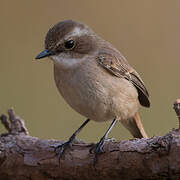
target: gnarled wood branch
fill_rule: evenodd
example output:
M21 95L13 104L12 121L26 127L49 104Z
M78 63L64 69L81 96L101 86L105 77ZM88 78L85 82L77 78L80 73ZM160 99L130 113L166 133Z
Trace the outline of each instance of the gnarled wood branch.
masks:
M153 179L180 179L180 129L174 129L164 136L159 136L147 139L137 139L117 142L113 141L109 141L105 143L104 150L105 152L99 156L97 164L93 167L93 162L94 154L89 152L93 145L81 142L73 144L71 149L67 150L61 160L59 166L59 161L54 151L53 145L63 143L63 141L49 140L44 140L30 136L25 126L24 121L17 116L11 108L8 112L9 117L9 121L4 114L0 118L2 123L8 132L0 135L0 179L5 180L53 180L61 179L62 180L81 180L79 179L88 180L109 180L111 179L116 180L134 179L138 180ZM180 117L180 100L176 100L174 107L178 117Z

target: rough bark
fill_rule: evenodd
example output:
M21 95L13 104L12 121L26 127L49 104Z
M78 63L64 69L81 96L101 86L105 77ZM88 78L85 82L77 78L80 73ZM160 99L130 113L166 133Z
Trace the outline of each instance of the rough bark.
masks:
M180 129L175 129L163 136L158 136L147 139L136 139L118 142L112 141L106 141L104 148L105 153L98 155L98 160L95 166L93 165L94 153L89 152L93 145L82 142L74 143L71 149L68 149L63 156L60 163L52 145L64 143L63 141L49 140L44 140L30 136L25 126L24 121L17 116L11 108L8 112L9 117L9 121L4 114L0 118L2 123L8 132L0 135L0 180L55 180L59 179L64 180L81 180L79 179L88 180L107 180L114 179L122 180L129 179L133 180L158 179L180 179ZM180 100L175 101L174 108L180 121Z

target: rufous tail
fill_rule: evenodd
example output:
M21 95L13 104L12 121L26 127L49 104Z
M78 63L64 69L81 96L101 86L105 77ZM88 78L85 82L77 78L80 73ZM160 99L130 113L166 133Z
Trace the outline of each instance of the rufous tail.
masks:
M144 129L139 116L138 112L137 111L133 117L126 120L120 122L124 125L123 126L127 128L133 136L133 137L138 138L148 138L148 137Z

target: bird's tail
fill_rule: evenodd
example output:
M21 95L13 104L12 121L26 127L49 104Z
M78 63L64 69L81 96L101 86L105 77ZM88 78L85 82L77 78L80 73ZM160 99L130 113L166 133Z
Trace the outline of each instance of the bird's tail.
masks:
M120 122L124 125L123 126L127 128L133 136L133 137L138 138L148 138L148 137L144 129L139 116L138 112L137 111L133 117L126 120Z

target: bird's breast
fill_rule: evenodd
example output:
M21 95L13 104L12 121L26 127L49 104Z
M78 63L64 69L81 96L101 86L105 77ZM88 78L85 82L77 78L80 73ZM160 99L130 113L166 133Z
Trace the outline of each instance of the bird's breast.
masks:
M54 76L57 87L60 93L69 105L75 110L84 116L93 120L98 121L105 121L114 119L116 117L123 119L133 115L137 111L139 104L137 98L137 92L131 83L124 79L118 78L109 74L94 62L90 63L85 63L78 67L70 69L63 70L55 65L54 68Z

